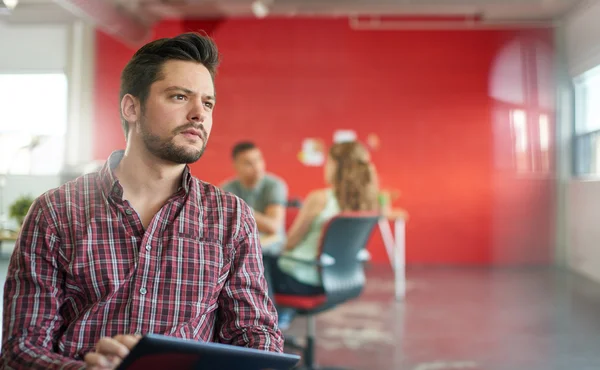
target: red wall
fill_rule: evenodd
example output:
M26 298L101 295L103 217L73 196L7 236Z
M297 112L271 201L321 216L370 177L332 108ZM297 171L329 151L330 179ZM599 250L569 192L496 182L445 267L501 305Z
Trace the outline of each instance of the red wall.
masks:
M379 171L383 187L400 190L401 195L393 204L407 209L412 217L407 227L407 263L412 264L480 264L547 263L551 252L553 190L548 173L542 178L543 187L532 188L529 180L523 180L510 165L514 146L508 119L498 118L498 100L490 91L496 59L506 45L515 40L539 40L551 48L550 31L354 31L344 19L248 19L240 20L165 22L155 28L155 37L168 37L184 31L205 30L215 38L223 56L222 66L217 77L218 104L215 113L214 126L205 156L191 168L199 178L216 183L232 175L229 159L230 148L237 140L252 139L261 146L267 159L268 169L286 179L292 195L303 196L312 189L323 185L321 168L303 166L297 158L303 138L310 137L321 138L329 145L335 129L354 129L363 141L370 132L379 135L381 146L371 154ZM118 93L120 72L134 51L101 32L97 32L97 61L95 87L95 158L104 159L115 149L123 147L124 141L119 122ZM380 237L376 232L370 248L376 262L386 260ZM538 105L535 100L522 99L515 105L528 110ZM531 239L527 220L531 220L542 237ZM500 172L516 182L505 188L498 178ZM539 82L520 75L516 83L529 86ZM532 208L525 216L513 217L520 207ZM522 64L523 56L517 56L502 63ZM498 125L505 128L505 140L498 140ZM509 158L504 165L499 165L498 157ZM535 65L534 69L552 67Z

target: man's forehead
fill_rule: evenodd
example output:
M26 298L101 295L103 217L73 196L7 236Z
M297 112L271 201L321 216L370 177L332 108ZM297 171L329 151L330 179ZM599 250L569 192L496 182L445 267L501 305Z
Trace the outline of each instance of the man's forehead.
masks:
M207 69L202 64L193 62L182 62L186 64L176 63L169 61L163 66L160 79L155 82L164 89L174 86L178 86L192 91L199 92L203 94L214 95L214 83L212 77Z

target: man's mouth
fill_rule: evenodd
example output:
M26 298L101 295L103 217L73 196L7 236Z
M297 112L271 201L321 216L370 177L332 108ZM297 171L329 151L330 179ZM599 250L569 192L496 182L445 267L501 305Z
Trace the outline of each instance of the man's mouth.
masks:
M188 129L181 132L187 137L196 139L197 138L203 139L204 141L204 138L201 131L200 130L192 129Z

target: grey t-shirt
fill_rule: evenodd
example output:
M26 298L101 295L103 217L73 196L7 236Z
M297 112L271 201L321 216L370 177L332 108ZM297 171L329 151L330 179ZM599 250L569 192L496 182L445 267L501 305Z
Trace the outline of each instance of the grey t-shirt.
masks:
M266 174L256 186L255 188L251 189L245 188L240 181L236 179L229 181L222 185L223 189L236 195L242 199L252 208L258 212L265 213L268 206L275 204L286 206L287 202L288 191L286 183L282 180L274 175Z

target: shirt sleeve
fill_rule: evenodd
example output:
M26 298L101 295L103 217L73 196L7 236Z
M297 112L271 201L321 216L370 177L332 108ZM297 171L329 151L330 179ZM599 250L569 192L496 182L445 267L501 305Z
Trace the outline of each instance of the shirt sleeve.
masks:
M264 276L264 268L256 223L249 208L245 203L238 200L236 205L241 211L239 230L235 239L235 254L233 258L230 274L221 292L219 299L219 342L275 352L283 352L283 337L277 325L278 317L273 303L269 297L266 280Z
M49 203L48 198L40 197L34 202L24 222L9 264L4 293L3 330L3 338L0 365L1 369L85 369L84 363L61 356L53 350L58 335L64 322L58 311L63 301L63 280L56 261L60 240L54 227L47 220L44 205Z
M275 204L286 206L287 205L288 191L287 186L282 180L278 180L273 182L270 190L267 203L268 205Z

